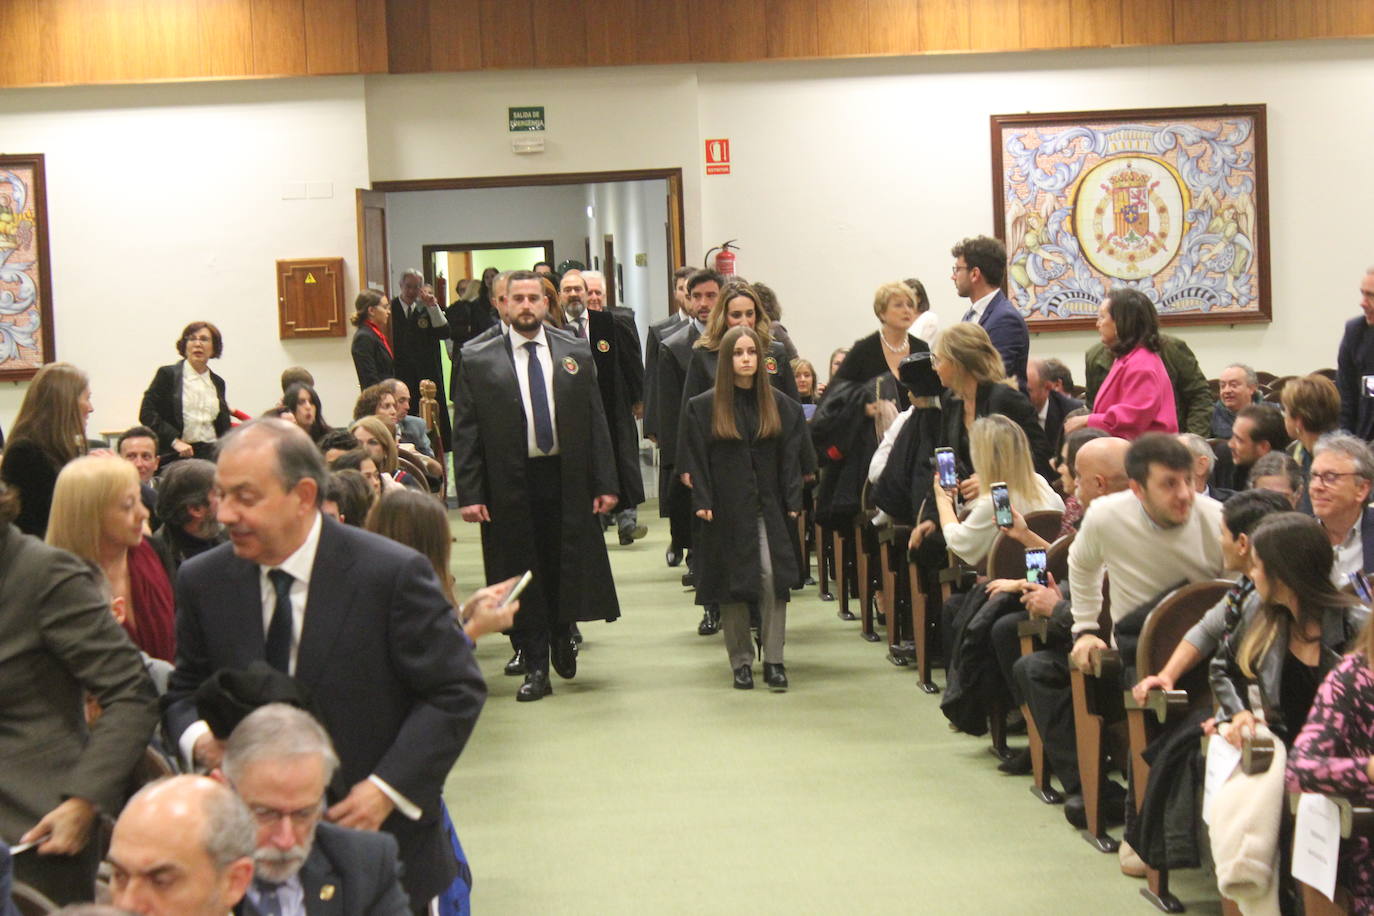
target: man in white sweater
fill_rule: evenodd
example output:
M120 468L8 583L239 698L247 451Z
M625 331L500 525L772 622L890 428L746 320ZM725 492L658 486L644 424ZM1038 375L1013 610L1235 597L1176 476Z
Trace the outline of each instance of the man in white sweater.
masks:
M1107 645L1098 633L1105 575L1110 583L1110 608L1113 624L1147 608L1171 587L1218 577L1224 572L1220 543L1221 504L1193 489L1193 459L1187 448L1170 435L1150 434L1137 439L1125 456L1129 490L1093 500L1069 553L1070 587L1075 641L1071 658L1078 667L1086 667L1090 651Z

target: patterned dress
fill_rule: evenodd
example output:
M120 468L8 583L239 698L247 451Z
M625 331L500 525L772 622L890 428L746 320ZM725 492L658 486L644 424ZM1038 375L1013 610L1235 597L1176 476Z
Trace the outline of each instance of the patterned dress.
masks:
M1374 673L1364 652L1353 652L1332 669L1318 689L1307 720L1290 753L1286 775L1288 791L1342 796L1357 804L1374 805L1374 784L1368 774L1368 762L1374 754ZM1342 842L1337 882L1352 894L1355 914L1374 914L1374 848L1369 837L1353 837Z

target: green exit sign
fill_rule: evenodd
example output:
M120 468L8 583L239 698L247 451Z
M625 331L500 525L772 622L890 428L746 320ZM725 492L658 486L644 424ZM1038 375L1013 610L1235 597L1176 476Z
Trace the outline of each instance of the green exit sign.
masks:
M509 132L519 132L545 131L545 108L541 106L508 107L509 119Z

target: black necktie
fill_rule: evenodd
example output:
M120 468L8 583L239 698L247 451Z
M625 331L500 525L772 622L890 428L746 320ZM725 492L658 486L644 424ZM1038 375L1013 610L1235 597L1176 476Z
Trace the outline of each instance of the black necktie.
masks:
M578 335L581 338L586 339L585 317L580 317L577 319Z
M538 342L530 341L523 345L528 355L528 384L534 424L536 445L541 452L548 454L552 450L554 443L554 434L542 367L537 355Z
M976 319L976 313L974 309L970 308L963 317L962 321L965 322L972 321Z
M274 668L284 673L289 673L293 625L293 616L290 591L295 578L289 573L280 569L274 569L267 572L275 590L276 602L266 637L266 661Z

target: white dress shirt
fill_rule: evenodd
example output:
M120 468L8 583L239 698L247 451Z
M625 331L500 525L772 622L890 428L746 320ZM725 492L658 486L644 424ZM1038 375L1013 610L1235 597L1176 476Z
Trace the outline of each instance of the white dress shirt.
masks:
M1338 588L1345 588L1349 583L1349 575L1353 573L1363 571L1364 563L1361 524L1363 517L1359 517L1341 543L1333 546L1334 561L1331 574L1331 582Z
M973 313L972 319L967 319L976 323L981 321L981 317L988 306L999 291L995 289L971 304L970 308Z
M527 456L532 458L560 454L553 381L555 369L544 327L541 323L533 339L528 339L508 326L506 330L509 340L522 404L526 420L527 442ZM546 394L554 436L552 449L547 453L540 450L537 445L534 417L529 387L528 352L524 345L531 342L536 344L536 356L543 371ZM560 366L558 371L565 371Z
M918 316L911 329L912 335L933 347L939 331L939 318L933 310L928 310Z
M183 426L180 438L187 443L214 442L217 437L214 427L214 421L219 412L219 398L208 368L203 372L197 373L188 361L183 361L182 404Z

